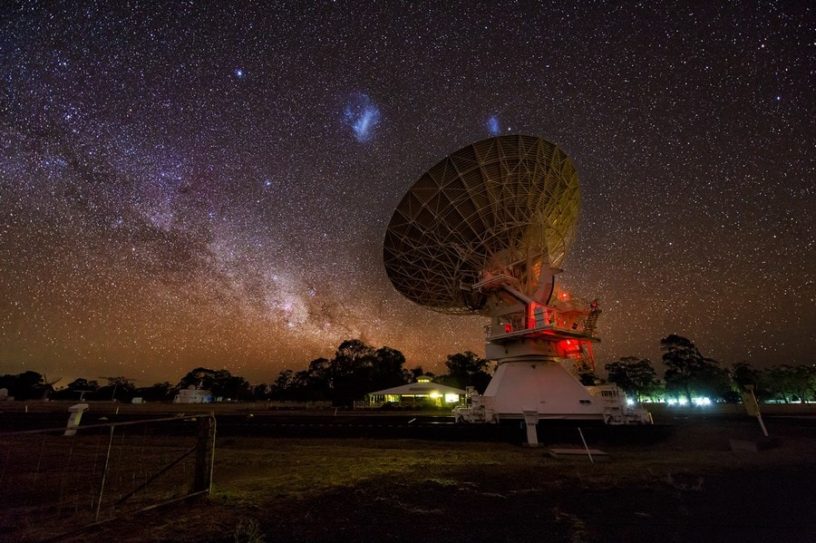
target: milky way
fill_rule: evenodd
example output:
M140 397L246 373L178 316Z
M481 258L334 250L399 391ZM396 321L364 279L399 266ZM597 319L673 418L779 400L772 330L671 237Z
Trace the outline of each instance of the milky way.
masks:
M257 381L269 380L283 367L299 369L351 336L404 351L410 363L439 371L446 354L466 349L482 352L482 319L440 316L401 298L384 276L381 243L391 212L412 182L442 157L497 130L541 136L563 147L578 168L584 198L579 234L565 262L561 285L602 302L600 362L627 355L658 357L658 340L673 331L691 337L705 353L728 364L742 360L758 364L812 362L816 343L816 15L811 4L629 3L476 4L316 3L312 6L171 2L146 5L91 2L3 3L0 19L0 372L35 369L51 376L125 375L145 381L175 379L196 365L223 367Z

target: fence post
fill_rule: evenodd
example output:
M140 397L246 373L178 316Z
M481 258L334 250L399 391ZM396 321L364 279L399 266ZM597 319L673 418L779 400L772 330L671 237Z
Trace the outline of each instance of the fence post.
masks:
M110 461L111 450L114 436L115 426L111 424L109 432L109 440L100 486L96 507L95 516L95 521L99 520L104 492Z
M198 424L198 432L196 454L196 459L193 488L193 492L205 491L209 493L211 489L214 457L215 437L216 432L215 417L211 415L200 418Z

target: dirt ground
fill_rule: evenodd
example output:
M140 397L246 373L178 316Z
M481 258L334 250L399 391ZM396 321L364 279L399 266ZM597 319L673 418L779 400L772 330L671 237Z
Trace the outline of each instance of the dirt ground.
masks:
M816 423L811 417L768 419L768 426L778 440L775 447L761 452L733 453L728 438L758 438L759 432L752 418L687 417L674 420L675 429L667 439L652 445L594 445L609 453L608 461L591 464L585 456L568 459L552 459L545 448L536 449L503 443L341 439L223 438L217 445L214 493L209 499L170 507L115 521L76 536L72 541L263 542L316 541L446 542L609 541L816 541Z

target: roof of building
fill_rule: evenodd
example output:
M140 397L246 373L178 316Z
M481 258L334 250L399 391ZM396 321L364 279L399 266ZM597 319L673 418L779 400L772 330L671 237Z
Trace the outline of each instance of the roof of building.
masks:
M447 393L464 395L466 392L460 389L432 382L417 382L403 385L382 390L375 391L368 393L371 395L414 395L429 394L433 391L443 394Z

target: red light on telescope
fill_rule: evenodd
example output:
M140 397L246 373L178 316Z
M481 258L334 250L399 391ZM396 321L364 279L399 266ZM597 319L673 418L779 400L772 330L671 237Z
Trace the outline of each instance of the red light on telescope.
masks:
M581 353L581 346L578 340L570 339L564 339L559 342L558 349L563 355L568 357L577 353Z

